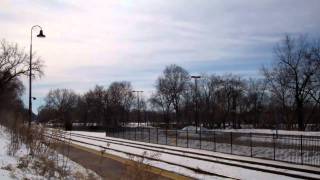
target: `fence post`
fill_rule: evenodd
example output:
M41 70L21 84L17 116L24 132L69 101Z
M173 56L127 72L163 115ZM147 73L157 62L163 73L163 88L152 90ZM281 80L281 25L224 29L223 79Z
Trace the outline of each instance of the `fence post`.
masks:
M150 142L150 128L148 128L149 138L148 137L149 140L149 144Z
M188 128L187 131L187 148L189 148L189 137Z
M200 150L202 147L202 134L201 130L202 132L201 126L200 124L200 134L199 132L200 138Z
M250 152L250 157L253 157L253 153L252 150L253 152L252 148L253 150L252 143L252 132L250 132L250 150L251 154Z
M232 132L230 132L230 140L231 144L230 142L231 148L231 155L232 153L232 145L233 141Z
M300 145L301 159L301 163L303 166L303 142L302 135L300 135Z
M273 142L274 154L274 158L273 158L275 161L276 157L276 145L275 138L275 134L273 134Z
M143 127L138 128L140 129L138 132L139 135L140 133L140 140L139 138L138 136L138 141L142 141L143 143L143 135L144 137L143 131Z
M214 147L214 151L216 151L216 138L215 131L213 131L213 135Z
M142 141L145 142L147 141L145 139L148 137L145 137L145 127L143 127L142 130Z
M123 139L127 139L125 137L125 127L120 128L122 129L123 133L122 132L123 136Z
M165 130L166 143L167 146L167 127Z
M140 129L140 137L142 138L139 140L143 142L144 138L144 128L142 126Z
M142 127L141 130L141 141L144 142L144 129L146 128Z
M177 131L179 130L176 130L176 147L178 144L178 132Z
M158 126L156 129L156 134L157 132L156 136L157 144L159 144L158 141Z
M134 127L134 133L135 131L134 138L136 142L136 127Z

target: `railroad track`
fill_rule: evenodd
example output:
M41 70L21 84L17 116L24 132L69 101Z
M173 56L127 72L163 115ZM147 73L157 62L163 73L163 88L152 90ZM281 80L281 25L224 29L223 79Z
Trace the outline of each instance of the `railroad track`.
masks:
M179 164L168 161L163 160L146 156L145 156L138 154L132 153L125 151L108 147L95 144L82 141L73 139L72 138L61 135L57 137L53 137L53 136L46 134L48 135L44 135L45 137L57 140L63 142L70 141L97 147L104 149L122 153L129 155L146 159L153 161L156 161L172 165L181 167L192 171L195 173L211 176L219 177L222 178L233 179L237 180L236 178L230 177L223 175L206 171L202 170L198 168L194 168L189 166Z
M306 166L302 167L290 165L287 165L282 163L276 164L265 162L250 160L238 159L230 157L224 157L207 154L199 152L195 152L188 150L184 150L161 145L150 144L131 141L129 142L124 140L112 138L105 138L75 133L68 133L71 137L71 139L63 135L59 135L58 139L64 138L63 139L94 146L110 150L124 153L129 154L136 156L141 156L138 154L134 154L112 148L85 142L83 141L72 139L72 137L80 138L87 139L94 141L125 146L133 148L137 148L141 150L150 151L184 157L213 163L217 163L242 168L269 173L286 176L294 178L305 179L320 179L320 173L319 168L310 167ZM208 172L200 169L174 163L162 160L152 159L148 158L151 160L161 161L168 164L180 166L199 173L227 178L231 178L224 175Z

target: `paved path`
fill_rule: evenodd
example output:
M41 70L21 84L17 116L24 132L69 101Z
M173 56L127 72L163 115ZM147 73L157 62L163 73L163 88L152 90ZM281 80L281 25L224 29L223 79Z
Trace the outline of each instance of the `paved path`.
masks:
M140 180L147 179L163 180L174 179L192 179L187 177L171 172L163 170L153 167L142 168L136 162L106 153L102 154L100 152L81 146L73 144L69 145L65 144L61 144L58 149L59 152L67 156L72 160L80 164L84 167L92 170L98 174L105 179L117 180L120 179L136 179ZM67 151L69 147L69 152Z

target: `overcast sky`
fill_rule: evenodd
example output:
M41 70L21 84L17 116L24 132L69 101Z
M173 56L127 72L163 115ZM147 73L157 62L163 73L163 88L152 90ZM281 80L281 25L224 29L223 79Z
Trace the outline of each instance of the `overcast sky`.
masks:
M34 39L33 47L36 52L45 62L45 76L34 82L33 95L39 99L35 103L34 111L43 103L43 98L50 89L57 88L71 88L80 93L92 88L97 84L107 86L113 81L125 80L131 81L134 89L143 90L149 95L154 89L155 80L162 72L166 65L175 64L182 66L192 74L207 73L214 73L218 74L231 73L240 74L246 77L258 76L260 67L271 62L273 58L273 47L286 33L296 35L302 33L314 37L320 37L320 23L320 0L227 0L96 0L0 0L0 39L4 38L10 42L16 42L28 52L30 40L30 28L37 24L42 26L46 37L45 39Z

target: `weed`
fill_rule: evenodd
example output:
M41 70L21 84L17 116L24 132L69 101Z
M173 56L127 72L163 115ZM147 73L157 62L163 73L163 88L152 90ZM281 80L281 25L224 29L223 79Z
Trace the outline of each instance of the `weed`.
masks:
M13 166L10 164L6 165L8 166L1 167L1 169L9 171L12 171L13 170Z
M152 153L150 154L146 151L145 151L140 155L142 156L127 155L130 160L134 161L133 166L132 164L128 164L126 167L126 172L122 179L126 179L143 180L155 179L157 175L154 174L150 172L150 171L152 167L150 164L150 160L148 159L159 159L161 155L160 153Z

